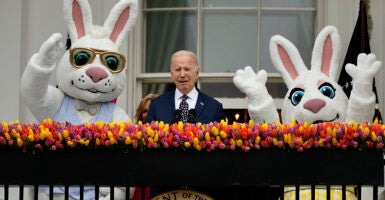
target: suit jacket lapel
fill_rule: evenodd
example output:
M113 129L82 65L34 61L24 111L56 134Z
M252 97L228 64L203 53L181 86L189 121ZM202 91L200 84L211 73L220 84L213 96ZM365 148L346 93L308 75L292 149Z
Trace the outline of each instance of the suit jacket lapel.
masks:
M168 98L168 104L166 104L170 107L169 108L165 110L169 111L168 116L171 116L171 119L173 119L175 110L175 92L171 92L168 94L170 94Z
M201 94L199 91L198 97L195 108L196 110L196 118L200 118L199 117L203 112L204 109L206 105L205 104L205 99Z

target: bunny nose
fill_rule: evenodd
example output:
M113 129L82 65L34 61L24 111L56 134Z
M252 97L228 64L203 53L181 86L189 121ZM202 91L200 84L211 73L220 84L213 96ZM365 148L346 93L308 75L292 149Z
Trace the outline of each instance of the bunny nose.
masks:
M320 99L312 99L308 101L304 104L304 108L313 112L314 113L318 113L320 109L321 110L326 104L326 102Z
M104 78L108 77L108 75L105 70L99 68L93 67L86 70L87 77L88 75L93 81L95 83L99 82L99 81L104 79Z

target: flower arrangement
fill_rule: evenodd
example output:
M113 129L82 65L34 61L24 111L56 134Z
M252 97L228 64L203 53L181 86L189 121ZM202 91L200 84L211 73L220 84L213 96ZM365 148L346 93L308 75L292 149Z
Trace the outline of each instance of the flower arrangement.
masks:
M134 150L141 151L148 149L164 149L205 151L222 150L241 150L247 152L253 150L292 150L300 152L310 149L362 149L384 150L385 125L377 122L358 124L354 122L347 123L335 122L329 122L314 124L303 122L298 123L294 121L290 124L282 124L278 122L256 124L252 121L245 123L237 123L229 124L223 121L206 124L193 124L185 123L165 124L161 122L156 122L144 124L140 122L136 125L130 121L106 123L102 122L91 123L87 122L81 125L72 125L71 123L54 121L48 118L39 124L30 123L24 124L17 122L8 123L2 122L0 128L0 149L13 149L25 151L35 151L69 149L88 149L92 150L105 149L128 151Z

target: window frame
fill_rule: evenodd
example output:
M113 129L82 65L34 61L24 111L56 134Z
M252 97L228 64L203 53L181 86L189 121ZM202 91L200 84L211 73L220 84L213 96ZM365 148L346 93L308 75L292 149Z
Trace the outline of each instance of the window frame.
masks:
M135 110L142 97L142 87L143 83L172 83L169 73L144 73L145 53L146 42L144 34L146 34L145 13L150 11L189 10L193 10L197 11L198 24L197 45L197 56L200 61L201 56L202 40L202 12L206 10L214 10L223 9L222 7L210 8L202 8L203 4L203 0L197 0L198 2L197 7L183 8L148 8L144 9L145 0L139 1L138 10L138 15L137 24L129 36L128 47L128 66L136 66L129 69L128 76L127 74L128 82L127 93L128 97L133 97L133 101L127 101L127 107L128 113L135 114ZM232 79L235 74L234 72L221 72L217 73L207 72L201 72L197 84L199 89L202 82L221 82L232 83ZM326 20L325 16L326 14L327 1L321 1L317 0L315 9L316 13L315 29L316 33L323 28ZM223 104L224 109L247 109L247 98L223 98L213 97ZM258 1L257 7L227 7L224 9L245 10L256 10L258 13L258 20L259 22L262 10L258 9L262 1ZM268 82L283 82L282 76L278 73L274 73L268 72ZM274 102L277 108L280 109L282 104L283 98L274 98ZM258 42L257 59L260 63L259 52L260 46L259 35L258 33ZM284 8L286 9L282 11L290 10L294 12L298 10L302 11L307 9ZM258 23L258 30L260 30L261 23ZM274 8L278 13L280 9ZM263 10L268 10L273 8L266 8Z

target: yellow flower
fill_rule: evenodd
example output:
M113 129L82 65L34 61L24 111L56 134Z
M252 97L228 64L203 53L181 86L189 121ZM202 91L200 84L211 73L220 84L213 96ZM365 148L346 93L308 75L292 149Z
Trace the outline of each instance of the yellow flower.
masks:
M205 136L205 140L208 141L210 141L210 133L208 132L206 132Z
M216 137L218 134L218 128L215 126L214 125L211 129L211 131Z
M233 122L232 127L234 129L238 129L238 126L236 122Z
M216 141L218 142L222 141L221 140L220 136L216 136Z
M200 143L199 139L196 137L194 137L193 141L194 145L199 145Z
M19 147L23 146L23 140L21 138L17 138L17 144Z
M4 132L8 132L9 131L8 124L4 122L2 122L2 125Z
M178 123L178 129L179 131L183 131L183 123L184 122L180 121Z
M184 145L187 149L188 148L191 146L190 142L186 141L185 143L184 141Z
M371 138L373 142L376 142L377 141L377 137L375 133L373 132L371 132Z
M104 125L102 121L98 121L96 122L95 123L95 124L98 130L101 130L103 128L103 124Z
M107 133L107 135L110 140L113 139L113 135L111 131L109 130Z
M20 138L20 134L14 129L12 129L11 134L12 132L12 136L16 138Z
M255 126L254 125L254 124L253 120L249 120L248 126L251 127Z
M154 137L154 142L158 142L159 138L159 134L156 133Z
M154 132L152 128L150 127L146 127L146 131L148 136L151 137L155 136L154 135Z
M142 138L142 133L143 132L139 131L137 133L137 138L140 139Z
M262 129L265 130L269 129L268 128L268 123L263 123L262 125Z
M291 124L290 122L290 127L292 127L296 125L297 123L295 119L292 119Z
M261 139L260 136L257 136L255 139L255 144L259 144Z
M159 122L159 126L158 124L159 128L159 129L163 129L164 127L164 122L163 121Z
M73 141L69 141L71 140L67 141L67 145L71 147L75 146L74 145Z
M91 123L88 121L87 121L83 124L88 128L92 127L91 126Z
M63 136L64 138L68 138L69 133L67 129L66 129L64 130L63 131Z
M34 135L32 134L28 134L28 140L32 142L34 141Z
M11 139L11 137L8 132L6 133L4 133L6 139L9 140Z
M168 132L169 130L169 124L166 124L166 125L163 130L165 131L163 132ZM162 121L161 122L162 124Z
M224 126L228 126L228 123L226 121L222 120L219 122Z
M125 144L127 145L131 144L132 141L131 140L130 136L127 136L125 140Z
M278 142L277 138L273 138L273 144L276 146L278 146Z
M227 136L226 132L222 130L221 132L220 130L220 137L224 139L228 137Z
M21 132L22 130L22 128L20 124L17 125L17 130Z
M243 145L243 141L240 139L239 138L236 142L237 146L240 147Z
M202 147L198 144L195 145L194 143L194 148L199 151L201 151Z
M318 144L320 147L324 147L324 139L322 138L320 138L319 142L318 140Z

